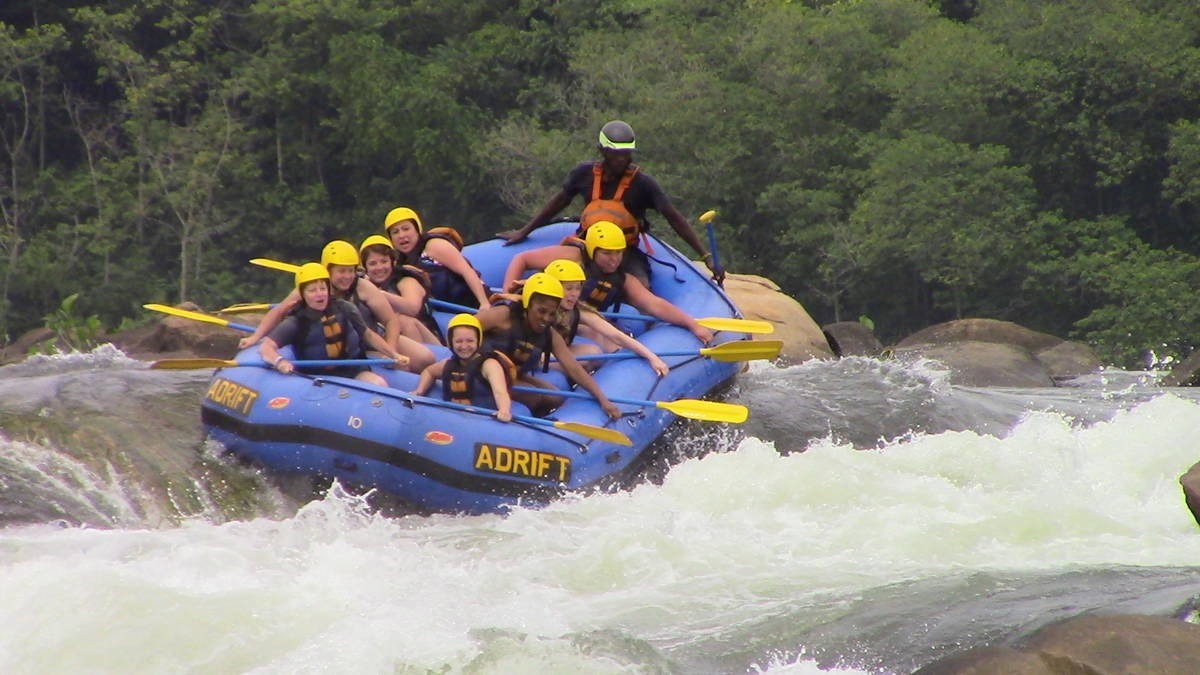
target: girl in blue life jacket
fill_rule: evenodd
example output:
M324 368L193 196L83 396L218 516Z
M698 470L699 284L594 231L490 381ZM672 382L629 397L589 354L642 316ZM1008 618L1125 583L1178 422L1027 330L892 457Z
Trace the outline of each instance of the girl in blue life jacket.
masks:
M392 243L387 237L378 234L367 236L359 246L360 262L367 278L384 293L392 308L401 320L401 335L426 344L441 344L440 331L426 301L430 286L429 276L424 270L408 265L398 265L396 252Z
M447 401L494 410L496 418L504 422L512 421L511 398L509 392L512 364L502 353L482 351L483 327L474 316L465 313L454 316L448 323L446 338L453 352L452 356L435 363L423 370L412 394L425 395L437 378L442 380L442 398Z
M409 359L392 348L382 336L368 328L353 304L332 297L329 271L319 263L306 263L295 273L295 287L302 301L262 340L259 349L260 356L282 374L291 374L297 367L278 352L283 345L292 345L297 360L323 359L354 359L363 357L368 346L386 355L398 367L408 366ZM301 372L353 378L383 387L389 386L385 379L364 366L337 366L312 369L302 367Z
M401 333L401 319L392 308L385 292L376 287L370 280L358 275L359 255L352 243L342 240L334 240L324 246L320 264L326 268L328 274L331 297L349 302L356 307L360 316L372 332L380 332L393 351L403 354L408 358L410 372L418 373L436 360L433 353L427 346ZM238 342L241 349L254 344L276 326L284 317L301 304L300 294L294 289L279 303L269 310L252 334Z
M417 266L428 274L430 281L429 295L439 300L472 307L486 308L490 306L488 292L479 273L462 253L463 243L461 236L453 228L439 227L426 231L418 214L408 207L397 207L388 213L384 221L384 229L394 246L399 264Z

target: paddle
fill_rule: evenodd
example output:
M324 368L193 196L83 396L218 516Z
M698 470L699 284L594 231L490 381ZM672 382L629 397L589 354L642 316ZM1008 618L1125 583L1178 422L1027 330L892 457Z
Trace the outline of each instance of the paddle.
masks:
M763 359L773 359L778 357L783 345L782 340L740 340L723 343L713 347L685 350L657 352L657 356L702 356L725 362L736 362ZM609 353L599 354L577 355L575 360L588 361L640 358L638 354L628 351L620 351Z
M582 423L558 421L523 415L513 414L513 420L518 422L554 428L574 433L595 439L627 446L632 446L632 442L627 435L617 430ZM495 410L424 397L417 397L419 402L444 408L495 415Z
M145 309L205 322L228 327L237 330L250 333L254 332L255 328L247 325L235 323L222 318L201 313L177 308L165 305L151 303L142 305Z
M677 399L673 401L656 401L610 396L609 399L615 403L623 403L642 406L653 406L667 410L679 416L697 420L736 423L744 422L748 416L748 409L741 405L706 401L695 399ZM520 385L516 385L511 388L512 391L594 400L590 393L567 390L545 389Z
M718 317L697 318L698 324L715 331L726 331L756 334L773 334L774 326L768 321ZM263 258L254 258L249 261L253 264L282 271L294 273L300 267L289 263ZM431 298L427 300L431 306L448 311L474 313L479 310L470 307ZM657 317L647 315L606 312L599 313L608 318L629 319L643 321L660 321Z
M249 262L256 265L265 267L294 274L301 266L266 258L252 258Z
M770 322L759 320L751 320L721 317L697 318L697 323L714 331L728 331L755 334L773 334L774 328ZM458 312L476 313L478 309L434 299L428 299L429 304L440 309ZM598 312L607 318L629 319L644 321L661 321L656 317L647 315L606 312Z
M714 270L721 270L718 255L717 245L714 228L712 221L717 217L717 211L713 210L708 210L699 217L699 222L706 224L707 233L712 259L712 266ZM723 288L724 275L722 273L717 281L718 286Z
M261 303L239 303L217 310L218 313L244 313L265 311L274 306L273 304Z
M153 362L150 369L179 370L232 367L256 367L273 368L270 364L260 360L250 360L244 361L209 358L182 358L178 359L165 359ZM325 359L289 360L294 366L310 366L314 367L333 366L388 365L395 363L392 359L376 358L363 358L361 359Z

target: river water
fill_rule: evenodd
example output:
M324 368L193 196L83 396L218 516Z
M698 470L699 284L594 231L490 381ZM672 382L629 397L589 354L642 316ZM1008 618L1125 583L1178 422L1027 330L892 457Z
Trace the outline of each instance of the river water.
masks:
M754 363L727 395L752 410L744 426L680 423L666 449L675 463L663 477L626 492L589 495L503 516L383 515L336 487L316 502L298 498L300 491L226 460L201 435L197 408L209 371L151 371L108 346L91 353L32 359L0 371L0 673L48 673L428 673L902 673L973 645L1010 644L1051 621L1092 612L1182 615L1200 598L1200 530L1185 505L1177 478L1200 458L1200 390L1158 388L1149 374L1111 371L1045 390L962 388L933 364L857 359L782 367Z

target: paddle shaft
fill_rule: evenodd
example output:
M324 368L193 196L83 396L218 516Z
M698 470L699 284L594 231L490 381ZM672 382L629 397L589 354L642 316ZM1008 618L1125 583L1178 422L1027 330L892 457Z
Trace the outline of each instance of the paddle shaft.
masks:
M515 385L511 387L511 391L539 394L545 394L553 396L559 396L567 398L575 398L589 400L596 400L590 393L568 390L545 389L520 385ZM609 400L615 403L622 403L641 406L658 406L663 401L646 400L613 396L608 396Z
M426 301L432 306L443 310L473 314L479 311L477 308L461 305L431 298ZM610 319L624 319L653 322L662 320L655 316L640 314L599 311L598 314ZM705 325L706 318L696 319L701 325ZM736 321L743 321L735 318L730 318L727 320ZM717 319L725 320L725 317L714 317Z
M717 317L697 318L697 323L712 330L728 330L736 332L769 333L773 331L773 327L765 322L731 318ZM434 307L449 311L475 314L479 309L427 297L427 302ZM598 314L611 319L626 319L642 321L661 321L656 317L642 314L607 312L602 311ZM294 271L298 266L283 262L262 258L254 258L250 263L283 271Z
M713 269L720 269L716 237L713 223L710 218L706 224L707 236L709 243L712 259ZM723 288L723 278L717 285Z
M570 431L589 437L625 444L631 444L627 436L617 431L589 425L573 424L519 414L513 414L511 419L515 422ZM496 410L430 398L420 397L419 402L436 407L443 407L449 409L484 414L491 416L496 414Z
M221 318L200 313L159 304L145 304L145 308L167 314L228 327L242 332L253 333L256 327L235 323Z
M623 433L613 429L578 423L550 420L514 413L512 421L525 424L548 427L622 445L632 445L632 441ZM403 394L415 403L494 416L497 410L461 404L414 394ZM378 391L378 387L355 382L346 382L341 386L356 388L369 391ZM396 397L396 392L387 392Z
M609 353L573 355L577 361L596 361L617 360L635 358L643 358L639 354L629 351L618 351ZM655 352L656 356L663 357L686 356L703 356L700 350L692 349L694 350L686 350Z

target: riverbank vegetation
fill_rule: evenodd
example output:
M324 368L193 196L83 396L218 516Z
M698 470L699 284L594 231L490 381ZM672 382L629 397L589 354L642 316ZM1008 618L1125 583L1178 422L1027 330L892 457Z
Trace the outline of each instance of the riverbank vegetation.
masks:
M766 274L803 303L819 323L870 316L884 342L938 321L973 316L1002 319L1089 343L1116 365L1142 366L1147 354L1184 356L1200 343L1200 309L1192 297L1200 279L1200 3L1195 0L903 0L711 3L694 0L464 0L457 2L370 0L72 0L60 3L11 0L0 9L0 207L0 341L37 325L75 292L77 309L111 324L143 314L142 303L191 300L208 307L280 297L287 280L246 265L251 256L307 261L332 237L356 241L380 228L386 210L401 204L417 208L429 225L453 225L471 241L520 225L545 202L574 163L594 156L596 130L606 119L623 118L638 131L638 160L690 218L717 208L721 260L733 271Z

